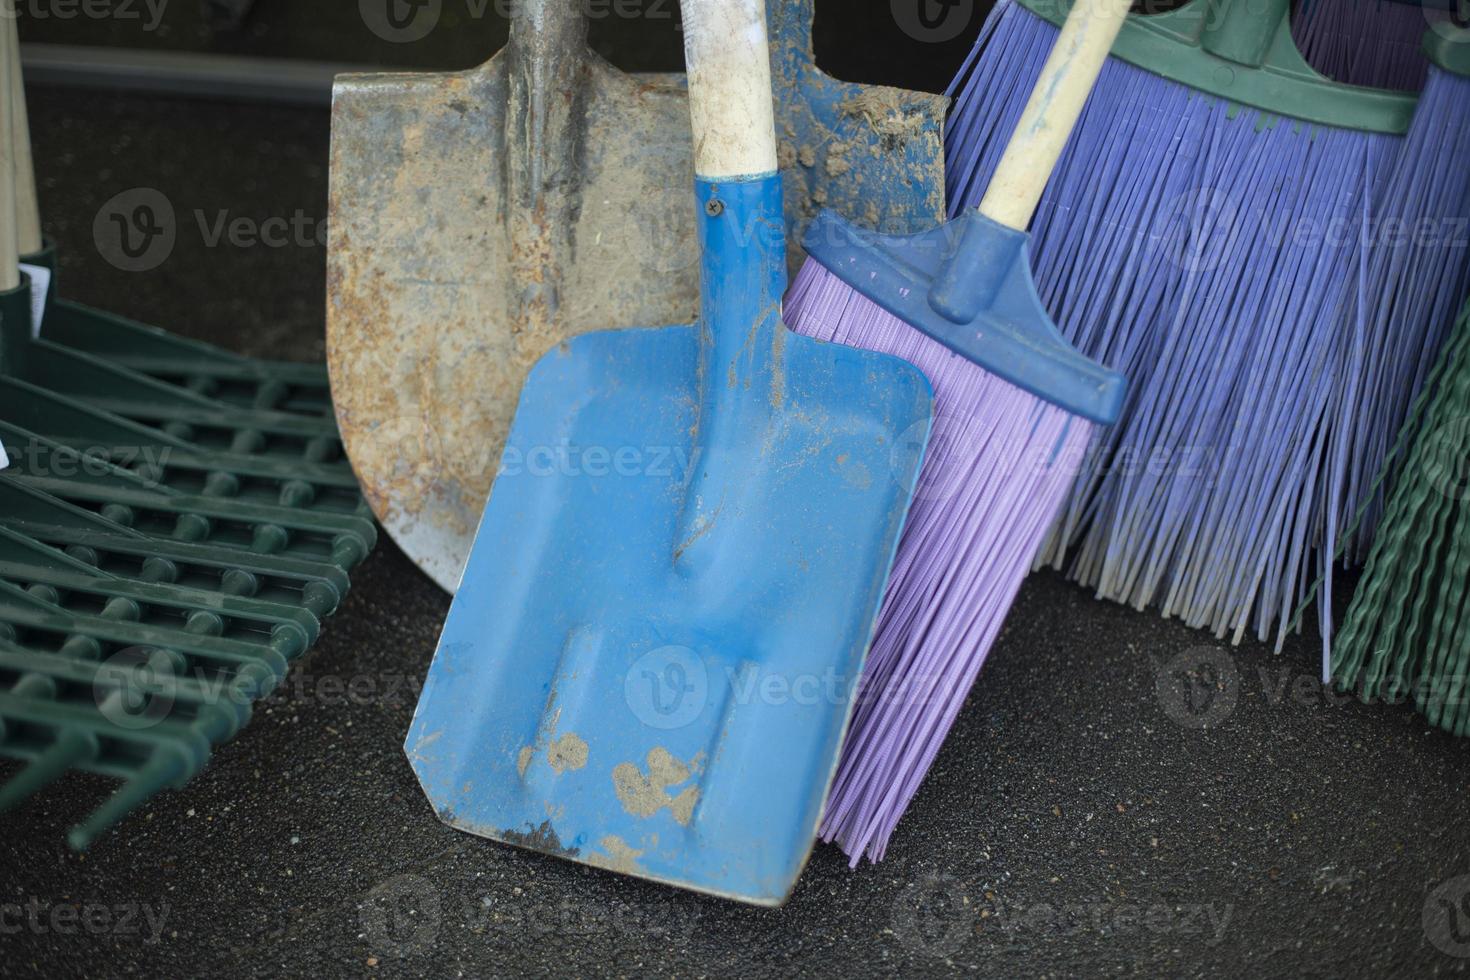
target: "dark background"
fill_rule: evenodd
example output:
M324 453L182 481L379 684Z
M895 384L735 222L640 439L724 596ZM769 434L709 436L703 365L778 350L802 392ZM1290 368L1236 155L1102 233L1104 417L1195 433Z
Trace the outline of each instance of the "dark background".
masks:
M483 62L505 42L508 27L500 13L516 0L444 0L439 25L421 41L402 43L387 42L368 29L359 13L357 0L258 0L238 29L215 29L202 0L170 0L156 30L147 30L147 0L91 0L130 7L139 17L126 19L25 15L58 0L16 0L22 12L22 39L27 41L308 59L410 69L449 70L467 68ZM910 88L944 91L992 4L986 0L950 0L941 35L953 35L949 41L918 40L900 31L888 0L818 0L814 36L819 61L830 74L849 80L882 82ZM683 57L677 0L587 0L591 47L625 71L683 71ZM637 17L619 16L619 10L640 11Z
M1232 650L1184 627L1100 601L1049 573L1028 582L976 690L882 864L850 871L836 848L821 846L789 906L756 911L497 846L442 827L419 792L399 748L448 602L385 538L311 657L189 787L157 797L81 856L65 848L65 831L111 791L107 780L75 774L0 820L0 903L37 908L41 927L0 928L0 974L20 976L498 976L543 975L712 976L939 974L1370 976L1462 973L1470 963L1470 831L1465 823L1466 749L1405 708L1367 707L1324 690L1315 680L1319 648L1312 634L1292 641L1280 657L1258 643ZM325 254L319 246L211 248L189 233L159 269L131 275L106 264L92 241L92 220L109 197L138 186L161 189L181 212L325 220L326 111L35 87L30 100L46 230L61 246L64 294L258 357L321 359ZM172 0L159 32L104 20L22 19L25 41L213 51L424 68L466 67L485 59L505 37L499 21L448 22L418 45L386 45L363 28L355 0L262 0L239 32L211 34L193 0ZM841 78L942 90L966 51L982 11L950 45L915 43L898 29L888 1L818 3L818 60ZM594 45L624 69L677 69L680 43L673 24L606 19L594 25ZM54 909L109 910L108 928L53 927ZM144 907L164 924L151 942Z

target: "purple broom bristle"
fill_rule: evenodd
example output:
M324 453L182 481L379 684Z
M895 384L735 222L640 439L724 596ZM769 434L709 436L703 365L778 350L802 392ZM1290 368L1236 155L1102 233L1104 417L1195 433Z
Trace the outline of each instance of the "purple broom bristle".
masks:
M881 861L892 832L929 769L999 633L1011 605L1083 459L1095 426L989 373L886 312L810 259L792 285L783 313L789 326L799 334L899 356L919 367L930 380L936 395L935 421L929 449L898 552L822 826L823 839L838 842L855 867L864 856Z
M1373 275L1377 256L1362 242L1397 175L1402 138L1323 127L1261 126L1259 118L1113 59L1109 62L1033 222L1033 258L1039 292L1067 338L1083 353L1128 376L1133 384L1122 422L1101 436L1043 556L1104 596L1140 608L1151 606L1238 641L1248 629L1278 643L1314 572L1313 552L1334 534L1335 511L1358 502L1340 482L1357 462L1331 424L1339 412L1366 412L1381 431L1394 432L1402 411L1359 391L1363 365L1377 354L1353 298L1382 295L1400 286ZM1022 106L1015 93L1032 83L1057 28L1003 0L956 85L958 99L946 134L950 208L956 214L978 203ZM1425 318L1402 341L1432 340L1452 316L1447 303L1442 325ZM1397 210L1440 216L1444 202Z
M1278 643L1313 574L1313 551L1331 547L1340 517L1372 492L1368 469L1338 417L1376 432L1396 432L1403 412L1380 395L1407 371L1417 386L1454 311L1438 319L1451 283L1425 301L1407 292L1395 306L1417 321L1392 339L1420 357L1395 359L1375 382L1363 381L1394 319L1362 314L1370 297L1425 287L1434 274L1405 259L1388 263L1363 244L1380 213L1436 218L1453 228L1455 205L1428 188L1415 199L1413 173L1468 177L1448 126L1421 109L1415 127L1426 135L1420 161L1398 159L1402 138L1327 128L1272 124L1113 59L1108 62L1031 226L1038 293L1069 341L1086 355L1131 378L1120 425L1103 431L1072 418L1056 460L1023 503L1030 517L1061 511L1053 524L1026 522L1003 563L919 572L911 556L954 547L955 534L998 524L959 504L942 513L921 490L901 550L822 831L854 858L881 859L888 839L943 741L1021 582L1032 543L1041 543L1039 562L1051 562L1108 597L1142 609L1150 605L1237 641L1252 625L1263 640L1279 622ZM955 216L978 204L1058 32L1009 0L1000 0L950 91L956 100L946 135L947 193ZM934 344L928 354L891 347L919 336L817 271L803 271L787 303L793 329L907 356L927 371L944 403L944 366L985 373ZM941 406L925 488L956 469L954 431Z
M1425 34L1432 24L1453 22L1451 13L1400 0L1303 0L1292 14L1292 33L1304 57L1313 68L1332 79L1354 85L1405 91L1418 91L1424 86L1430 65L1421 45Z

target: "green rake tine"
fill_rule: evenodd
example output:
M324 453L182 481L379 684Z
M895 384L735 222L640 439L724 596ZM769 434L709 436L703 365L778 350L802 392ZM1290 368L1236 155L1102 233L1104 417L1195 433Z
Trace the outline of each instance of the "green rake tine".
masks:
M68 730L60 735L52 745L0 788L0 813L7 812L37 793L72 769L97 757L100 752L100 744L93 733Z
M194 774L183 762L165 753L120 788L87 819L68 833L68 841L73 850L84 851L102 834L119 822L129 813L165 788L181 786Z

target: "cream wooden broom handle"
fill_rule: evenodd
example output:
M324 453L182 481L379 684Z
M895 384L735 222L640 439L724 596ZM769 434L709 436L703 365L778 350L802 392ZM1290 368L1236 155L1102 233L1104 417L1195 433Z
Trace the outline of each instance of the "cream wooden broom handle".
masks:
M766 14L764 0L682 0L685 49L697 176L708 179L726 179L768 174L778 169Z
M16 172L15 180L17 235L19 251L22 256L40 251L42 244L39 210L19 47L18 32L12 23L7 58L10 62L12 115L11 119L13 164Z
M13 11L0 8L0 58L6 62L0 66L0 291L11 291L20 285L16 228L16 210L14 148L11 137L13 108L11 60L15 57L16 43L16 21ZM8 0L0 0L0 4L8 6Z
M1046 186L1131 7L1131 0L1077 0L1063 27L978 210L987 217L1010 228L1023 231L1028 227Z

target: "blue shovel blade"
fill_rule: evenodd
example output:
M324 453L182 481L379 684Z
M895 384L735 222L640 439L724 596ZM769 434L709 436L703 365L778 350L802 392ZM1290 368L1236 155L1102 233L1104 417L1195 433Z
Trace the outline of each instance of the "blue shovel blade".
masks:
M427 796L446 823L474 834L694 890L765 905L784 902L809 854L929 432L932 399L923 375L894 358L790 335L771 308L756 324L769 333L782 395L769 408L769 425L732 431L728 445L701 430L701 326L592 333L563 344L539 361L526 383L501 469L405 746Z

